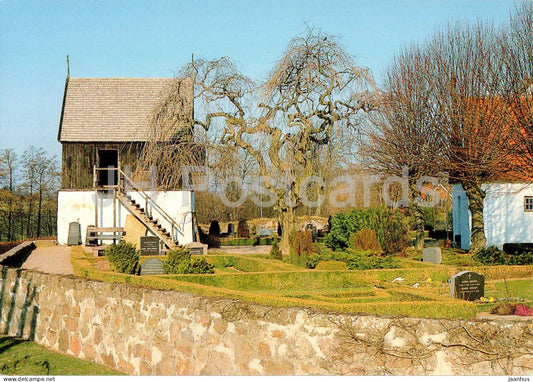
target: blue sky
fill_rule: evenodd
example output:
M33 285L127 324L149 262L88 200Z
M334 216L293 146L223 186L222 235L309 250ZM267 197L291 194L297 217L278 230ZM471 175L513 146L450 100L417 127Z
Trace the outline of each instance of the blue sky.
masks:
M348 52L355 56L361 65L370 68L378 80L393 56L402 46L425 39L448 22L482 19L500 24L506 20L515 3L511 0L454 0L382 1L378 0L276 1L169 1L147 0L143 1L87 0L44 1L0 0L0 149L13 148L20 153L29 145L42 146L50 153L60 155L60 144L56 141L66 72L66 54L70 55L70 72L72 77L170 77L194 55L201 58L233 57L244 73L256 79L264 77L283 52L291 38L304 32L307 24L339 37Z

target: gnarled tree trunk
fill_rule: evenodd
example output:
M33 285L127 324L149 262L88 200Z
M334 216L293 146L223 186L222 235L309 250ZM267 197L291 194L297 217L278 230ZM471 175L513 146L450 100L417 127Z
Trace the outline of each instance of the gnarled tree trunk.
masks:
M281 208L281 214L280 218L282 226L282 235L280 245L280 249L283 255L288 255L290 248L289 237L291 232L296 230L297 226L296 217L296 208L285 206Z
M474 253L481 249L485 248L486 244L486 239L484 231L484 227L483 206L486 193L481 189L481 185L474 182L465 182L462 184L469 201L469 209L471 213L471 223L470 252Z
M424 225L425 227L424 213L421 205L416 202L412 202L411 209L414 219L415 233L416 231L414 247L418 249L423 249L424 245Z

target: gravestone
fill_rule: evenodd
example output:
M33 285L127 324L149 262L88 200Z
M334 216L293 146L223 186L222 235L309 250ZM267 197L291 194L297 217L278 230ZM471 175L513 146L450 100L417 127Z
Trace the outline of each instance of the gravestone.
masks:
M159 255L159 251L160 243L159 238L158 238L154 236L144 236L140 238L141 251L141 255L144 256Z
M423 258L423 262L436 264L440 264L442 261L442 256L440 247L426 247L428 248L424 248L422 254Z
M235 233L235 228L233 223L229 223L228 226L227 230L229 235L234 235Z
M208 247L208 245L197 242L193 242L186 245L187 249L188 248L191 255L207 255Z
M264 237L272 236L273 234L273 230L268 228L264 228L260 230L259 235L259 236Z
M193 255L203 255L203 248L201 247L190 247L189 250L190 254Z
M71 222L70 221L69 226L67 245L79 245L82 243L81 238L81 227L79 222Z
M164 267L164 262L159 259L155 259L153 258L143 262L141 265L140 275L159 275L164 274L166 273Z
M468 271L462 271L452 276L450 280L450 285L452 297L456 298L460 298L469 301L473 301L478 299L484 296L484 282L485 278L484 275L478 274L474 272Z

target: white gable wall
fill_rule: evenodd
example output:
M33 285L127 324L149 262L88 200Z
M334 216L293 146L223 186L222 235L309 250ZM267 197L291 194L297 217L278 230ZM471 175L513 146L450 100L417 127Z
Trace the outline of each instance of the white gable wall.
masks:
M483 185L486 195L484 202L484 214L485 234L487 241L487 246L495 245L501 249L505 243L533 243L533 212L524 212L524 196L533 196L533 185L514 183L491 183ZM471 219L468 207L468 199L461 185L453 185L453 227L454 235L461 235L462 240L461 249L469 250L470 245Z
M59 191L58 200L58 244L67 244L68 239L69 222L79 222L81 226L82 243L85 243L87 226L95 224L95 202L96 198L95 191ZM178 236L179 244L187 244L193 241L194 235L192 216L194 209L194 193L190 191L167 191L163 192L147 191L146 193L171 217L178 223L182 232ZM98 227L113 227L113 194L106 195L99 192L98 203ZM116 209L118 226L124 227L126 216L130 214L118 199ZM149 213L162 224L164 228L171 232L170 224L164 219L158 211L149 208ZM137 192L127 192L131 197L145 209L144 202Z

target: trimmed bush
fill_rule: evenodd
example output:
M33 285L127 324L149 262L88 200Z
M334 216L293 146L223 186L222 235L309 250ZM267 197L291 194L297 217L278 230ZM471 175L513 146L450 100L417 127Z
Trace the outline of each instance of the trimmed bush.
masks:
M165 271L170 274L183 274L187 273L188 268L191 262L191 258L190 251L182 247L178 248L167 252L167 259L164 264Z
M436 318L456 318L473 319L479 310L476 305L466 301L453 300L435 295L434 301L405 301L369 302L329 301L320 301L328 298L309 299L281 296L277 293L284 290L293 295L297 289L309 294L320 293L330 290L337 295L367 294L372 289L371 299L374 293L381 293L381 289L373 290L373 286L380 280L390 280L399 276L405 277L407 283L430 277L434 280L447 280L450 275L446 269L391 270L367 271L341 271L319 272L310 271L259 273L253 274L189 275L174 275L137 277L123 274L99 271L88 261L94 258L86 256L81 247L72 247L72 261L76 275L110 283L126 283L158 289L175 290L210 297L223 297L265 305L285 307L303 307L343 313ZM527 267L530 275L533 271L533 267ZM269 294L264 291L273 291L277 294Z
M250 232L248 224L245 219L241 219L240 221L239 219L237 230L237 236L243 238L249 238L250 236Z
M190 274L210 274L214 273L214 266L209 263L203 258L193 258L190 262L188 267L185 273Z
M310 255L307 262L307 266L310 268L315 268L320 261L341 261L347 264L348 269L353 270L386 269L394 269L400 267L400 262L392 256L383 256L378 252L353 249L348 249L344 251L334 251L322 245L316 245L317 253Z
M513 255L506 255L507 261L508 261L506 265L532 265L533 263L533 251L529 250L531 251L528 251Z
M269 253L269 258L272 259L282 260L282 254L277 241L275 241L272 245L272 246Z
M221 232L219 222L216 220L212 220L214 221L211 221L209 229L209 235L221 236L220 235Z
M234 257L224 257L222 261L222 266L225 268L230 267L234 267L235 265Z
M325 261L319 261L315 268L317 270L348 270L347 264L345 262L336 260L329 260Z
M138 270L140 254L133 245L124 241L121 241L117 244L113 244L105 249L105 254L109 261L111 270L117 272L129 274L135 274Z
M374 251L380 254L382 251L381 245L378 239L376 233L373 229L364 228L359 231L355 233L351 232L349 240L349 246L351 249L360 250L367 251L365 250Z
M378 253L368 251L348 250L348 256L346 260L347 267L351 270L358 270L381 269L390 269L399 268L399 264L397 260L390 256L381 257Z
M276 237L259 237L257 240L257 245L272 245L275 243L279 243L280 239Z
M492 246L480 250L474 254L473 259L482 263L486 265L529 265L533 264L533 251L525 251L520 253L514 254L507 254L496 247Z
M199 234L199 239L202 244L208 244L208 234L205 233L199 225L197 225L197 227Z
M500 251L496 246L492 246L487 248L483 248L474 254L473 259L487 265L500 265L504 264L503 251Z
M211 256L207 256L206 260L217 268L221 268L232 267L241 272L266 272L289 271L296 271L303 269L293 264L283 262L275 261L262 257L255 257L244 255L236 255L226 256L215 255Z
M223 238L221 241L221 246L253 246L257 245L258 241L257 238L230 238L232 239Z
M190 251L182 246L178 248L167 252L167 259L164 264L165 271L170 274L210 274L214 273L214 266L209 263L203 258L191 258Z
M211 233L208 235L207 243L209 248L220 248L221 244L221 237L215 234Z

